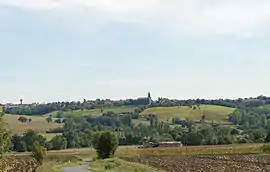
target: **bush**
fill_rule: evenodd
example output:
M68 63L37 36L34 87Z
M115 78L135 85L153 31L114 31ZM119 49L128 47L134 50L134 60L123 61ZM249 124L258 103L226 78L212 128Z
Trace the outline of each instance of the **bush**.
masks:
M35 145L32 151L31 156L36 160L39 165L42 165L44 158L46 154L46 149L40 145L39 144L35 144Z
M117 136L114 132L110 131L101 131L96 133L95 132L93 139L92 138L92 143L94 147L97 151L98 157L102 159L104 159L109 158L114 156L116 149L117 151L118 144L118 140Z
M268 133L266 138L265 141L266 143L270 142L270 133Z
M265 145L261 146L261 150L265 153L270 153L270 144L269 143L267 144L263 144Z
M52 149L55 150L66 149L67 147L67 139L61 135L58 135L54 137L50 142L52 145Z

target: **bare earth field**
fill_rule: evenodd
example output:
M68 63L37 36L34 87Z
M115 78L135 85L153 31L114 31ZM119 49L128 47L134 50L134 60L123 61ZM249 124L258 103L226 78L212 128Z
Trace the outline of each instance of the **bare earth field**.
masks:
M161 169L165 170L169 172L182 172L180 171L187 172L187 171L198 172L208 171L215 172L253 172L266 171L270 171L270 155L216 155L206 156L177 156L171 157L173 156L155 157L156 156L150 157L143 157L145 158L140 157L126 158L126 160L152 166Z
M164 148L142 149L130 149L122 150L118 152L118 156L127 161L132 162L138 163L151 166L165 171L172 172L192 172L201 172L205 171L218 172L253 172L270 171L270 155L266 154L263 154L260 148L261 145L251 144L252 145L245 144L247 145L237 145L215 146L201 146L193 147L171 148Z

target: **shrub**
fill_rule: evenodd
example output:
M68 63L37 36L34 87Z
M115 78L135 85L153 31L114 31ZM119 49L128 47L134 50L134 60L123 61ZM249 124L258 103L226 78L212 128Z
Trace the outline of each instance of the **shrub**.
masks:
M270 153L270 144L268 143L269 144L265 144L261 146L261 150L265 153Z
M36 160L39 165L42 165L44 158L46 154L46 148L45 148L38 144L35 144L35 145L32 151L31 156Z
M117 136L114 132L110 131L102 131L95 133L95 134L92 140L92 143L94 147L97 151L98 157L102 159L104 159L108 158L113 157L116 150L118 146L118 140Z

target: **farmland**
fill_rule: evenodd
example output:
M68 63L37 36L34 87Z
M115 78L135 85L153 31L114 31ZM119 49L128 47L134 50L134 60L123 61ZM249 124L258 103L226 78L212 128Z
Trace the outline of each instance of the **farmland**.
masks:
M136 107L134 106L124 106L122 107L105 108L104 108L102 112L101 109L83 110L79 110L63 112L61 115L63 117L79 117L89 115L95 116L99 116L103 113L109 112L110 111L116 113L133 112ZM57 117L57 113L53 113L53 116L56 117Z
M202 105L198 108L194 109L187 106L166 107L156 107L147 109L141 113L142 117L144 115L151 114L155 114L162 120L167 120L168 118L179 117L182 121L186 118L196 121L200 121L203 114L206 116L206 120L207 122L224 123L228 123L228 114L234 111L234 108L230 108L226 107L211 105Z
M181 156L169 157L158 157L136 158L130 158L131 161L140 163L153 166L158 167L165 170L169 172L194 171L194 172L205 171L221 172L248 171L252 172L261 171L270 171L270 156L268 155L227 155L219 156L215 156L201 156L185 157Z
M242 145L220 146L200 146L194 147L172 148L139 149L122 150L118 152L118 156L119 156L128 161L133 162L139 163L155 167L169 172L188 171L216 171L216 172L220 171L224 172L235 171L270 171L270 155L262 154L260 149L260 145L253 144L251 145Z
M57 128L61 126L61 124L51 123L49 123L47 122L45 117L39 116L24 116L33 120L29 123L22 123L18 121L19 115L5 115L4 118L5 122L7 123L9 128L10 128L12 133L18 133L16 134L22 133L25 131L30 130L30 129L40 133L45 133L46 130L48 130Z
M141 149L136 149L132 147L120 147L116 154L116 158L103 160L95 160L90 164L89 169L94 172L115 171L134 171L143 172L165 171L169 172L188 171L219 171L223 172L236 171L270 171L270 155L264 153L260 150L261 145L257 144L244 144L242 145L200 146L175 148L163 148ZM49 151L46 157L43 165L39 172L57 171L62 167L68 165L68 166L80 164L82 158L93 158L96 156L94 151L88 147L84 149L73 149L54 151ZM11 163L16 164L13 168L19 168L20 164L26 164L25 167L34 168L36 165L33 159L26 153L18 154L7 154L5 160L8 167ZM70 159L71 163L67 163Z

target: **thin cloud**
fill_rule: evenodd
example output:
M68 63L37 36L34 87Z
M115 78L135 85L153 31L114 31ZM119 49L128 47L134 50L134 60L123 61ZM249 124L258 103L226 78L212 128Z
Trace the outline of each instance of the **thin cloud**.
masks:
M112 22L135 23L144 24L150 27L159 28L171 31L178 34L192 36L233 35L244 37L264 36L265 35L260 35L264 29L269 28L270 14L270 1L264 0L180 0L170 0L166 1L162 0L101 0L38 0L40 1L32 0L9 0L8 2L5 0L0 0L0 4L5 5L10 5L26 9L37 10L43 11L46 16L46 11L54 11L54 15L76 16L90 20L94 20L104 22Z

